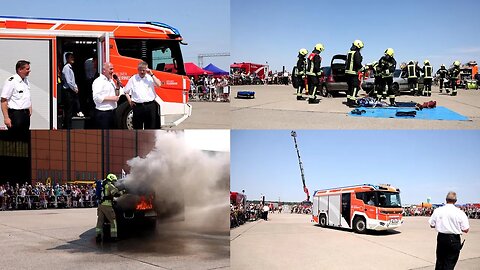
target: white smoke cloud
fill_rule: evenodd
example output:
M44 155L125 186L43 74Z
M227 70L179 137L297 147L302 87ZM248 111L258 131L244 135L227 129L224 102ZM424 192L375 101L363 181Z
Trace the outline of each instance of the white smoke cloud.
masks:
M154 149L144 158L136 157L126 162L132 168L125 180L125 186L134 192L150 190L155 192L155 207L160 217L184 217L184 222L180 224L175 224L177 229L182 228L190 231L229 232L229 188L230 166L229 153L221 152L201 151L186 143L183 132L169 132L159 131L157 135Z

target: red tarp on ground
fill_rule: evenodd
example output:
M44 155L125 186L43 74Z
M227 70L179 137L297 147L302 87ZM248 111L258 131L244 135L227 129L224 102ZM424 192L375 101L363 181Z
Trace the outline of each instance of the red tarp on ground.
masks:
M199 67L193 63L189 62L190 63L184 63L184 64L186 75L193 76L208 74L209 75L213 74L213 72L205 70Z

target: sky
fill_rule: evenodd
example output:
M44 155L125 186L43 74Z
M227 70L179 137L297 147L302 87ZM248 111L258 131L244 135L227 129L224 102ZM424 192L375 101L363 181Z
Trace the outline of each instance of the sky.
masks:
M312 197L315 190L368 183L373 184L389 184L400 189L402 204L418 204L430 198L432 203L444 203L446 194L451 190L457 192L458 204L480 202L480 176L478 169L480 162L480 131L361 131L297 130L297 141L303 166L307 186ZM268 201L292 201L299 202L305 200L306 196L303 190L301 176L294 142L289 130L231 130L231 191L239 192L244 190L248 200L259 200L263 194Z
M217 53L230 52L230 6L228 0L206 0L198 1L194 0L160 1L116 0L101 1L97 0L24 0L20 1L2 1L2 5L0 15L5 16L40 17L74 19L108 20L131 21L153 21L166 23L179 30L187 45L182 47L184 61L197 63L199 53ZM212 57L204 59L204 66L212 63L222 69L228 70L231 61L229 57Z
M449 1L443 0L408 0L392 2L379 0L359 1L270 0L244 0L231 2L231 10L232 62L252 62L260 64L268 63L271 70L281 71L284 65L289 72L296 63L298 52L301 48L306 48L310 54L315 44L322 43L326 49L322 54L322 66L330 65L332 56L338 54L347 54L353 41L357 39L362 40L365 46L362 50L363 64L378 60L389 46L394 49L397 64L411 60L418 60L421 64L427 58L436 69L443 63L448 67L457 59L463 63L473 60L480 61L480 44L478 12L480 8L480 1L476 0Z
M211 129L207 130L197 129L191 129L189 130L184 130L184 136L187 144L192 147L197 149L204 150L226 152L230 152L230 131L228 130Z

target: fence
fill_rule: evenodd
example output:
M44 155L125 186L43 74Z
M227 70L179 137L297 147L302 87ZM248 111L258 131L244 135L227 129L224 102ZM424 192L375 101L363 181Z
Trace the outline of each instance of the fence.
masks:
M52 195L48 195L16 195L12 196L6 195L0 198L0 210L22 210L62 208L79 208L98 207L98 201L95 195L91 196L90 195L86 196L60 195L61 196Z

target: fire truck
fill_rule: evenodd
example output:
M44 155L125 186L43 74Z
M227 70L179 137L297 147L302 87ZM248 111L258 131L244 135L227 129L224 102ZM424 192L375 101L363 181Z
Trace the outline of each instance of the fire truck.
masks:
M191 115L191 105L187 103L190 80L186 77L180 45L185 44L178 30L164 23L153 22L105 21L10 17L0 17L0 77L2 81L15 73L15 63L21 59L30 61L32 71L29 78L33 108L31 129L56 129L63 124L61 95L62 87L58 82L63 67L65 54L70 51L75 57L74 70L76 82L79 87L79 98L82 106L88 106L91 83L86 82L84 63L95 55L97 60L96 71L101 74L103 62L111 62L121 82L125 85L131 76L137 74L137 66L141 60L145 61L162 82L162 86L155 89L157 95L156 102L159 107L159 123L161 127L176 126ZM132 111L125 97L121 95L116 112L117 122L121 128L132 128ZM0 129L4 127L3 115L0 115ZM93 112L93 107L90 101L90 108Z
M240 76L243 73L247 75L248 76L252 76L254 77L251 83L251 84L255 84L255 80L261 81L259 82L263 81L268 73L268 65L250 63L246 62L242 62L240 63L234 63L230 65L231 74L235 76L236 75Z
M352 229L358 233L365 233L369 230L390 230L398 228L403 222L402 215L403 210L401 206L400 195L400 190L387 184L374 185L372 184L364 184L360 185L334 188L315 191L313 196L312 219L322 227L338 227Z

